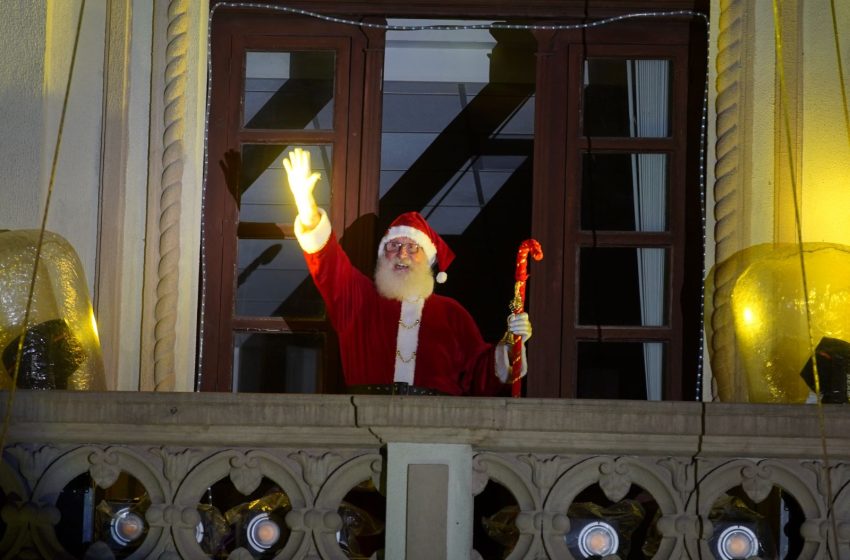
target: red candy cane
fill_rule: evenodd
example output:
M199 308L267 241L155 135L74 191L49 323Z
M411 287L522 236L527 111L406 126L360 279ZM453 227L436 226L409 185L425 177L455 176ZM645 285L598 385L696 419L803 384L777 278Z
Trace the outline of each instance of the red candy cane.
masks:
M524 312L526 290L528 256L531 255L533 259L539 261L544 257L540 243L534 239L528 239L521 243L517 255L515 275L514 297L509 304L512 313L517 314ZM509 349L509 358L511 369L512 397L516 398L520 397L521 389L521 381L520 377L522 366L522 341L520 336L510 335L511 345Z

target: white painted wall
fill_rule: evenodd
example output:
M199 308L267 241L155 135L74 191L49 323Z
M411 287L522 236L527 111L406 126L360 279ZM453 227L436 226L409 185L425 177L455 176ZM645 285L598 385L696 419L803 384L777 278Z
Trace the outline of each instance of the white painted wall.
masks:
M749 206L746 210L746 228L749 232L751 245L774 241L774 172L775 168L774 139L777 132L774 116L775 108L775 72L776 58L773 28L772 2L754 1L750 15L754 20L755 35L752 52L753 56L753 83L746 86L752 88L752 137L750 141L752 187L745 197Z
M829 0L801 1L803 6L804 73L803 80L803 108L802 215L803 237L805 241L830 242L850 245L850 140L850 132L846 128L842 106L841 84ZM835 2L841 56L845 82L850 79L850 2Z
M142 332L142 299L144 272L145 238L145 227L147 212L147 193L149 160L151 59L154 5L150 0L132 0L131 12L129 59L127 63L127 75L130 85L127 112L127 129L126 166L124 176L123 238L121 251L123 262L115 264L121 268L120 280L123 304L121 311L121 334L115 386L116 390L138 390L140 381L141 342Z
M0 92L0 123L0 176L2 180L3 202L0 206L0 229L38 229L42 224L54 151L58 133L80 7L80 0L35 2L31 0L5 0L0 26ZM99 168L105 0L95 0L87 3L82 25L81 37L66 115L46 228L65 237L76 250L83 264L90 291L93 287L97 242L98 185Z
M796 178L801 195L798 208L804 240L850 244L850 221L846 218L850 210L850 133L845 125L842 103L841 81L829 0L800 0L802 31L801 101L803 110L797 117L801 124L800 153L796 154L801 172ZM776 43L774 35L773 14L770 2L754 2L753 16L756 20L754 51L753 100L752 187L748 195L751 206L746 213L749 223L752 244L775 241L772 218L775 214L775 169L789 166L788 161L775 159L774 146L779 134L786 134L782 126L783 116L774 114L779 88L779 78L776 72ZM838 36L845 82L850 76L850 3L836 2ZM788 216L792 209L780 210ZM784 199L791 201L786 192Z
M125 71L131 87L127 102L127 162L122 184L104 184L103 189L124 189L123 207L112 209L123 214L122 263L101 263L108 271L104 280L121 282L121 338L117 350L119 354L118 372L110 372L111 388L134 390L139 388L141 318L149 148L151 48L154 6L150 0L132 0L132 21L125 30L123 21L108 22L109 0L86 0L75 61L46 228L65 236L76 250L84 267L90 295L94 301L98 235L104 96L105 43L109 24L115 33L129 33L131 40ZM82 0L3 0L4 15L0 22L0 174L0 229L35 229L41 225L67 84ZM105 92L114 97L121 92ZM123 118L113 114L110 119Z
M0 21L0 79L0 163L0 229L37 228L40 223L40 211L43 192L41 185L41 147L44 112L42 97L44 62L44 44L46 7L45 3L28 0L4 0L4 14Z
M103 63L106 15L106 0L93 0L85 4L64 123L61 134L61 142L47 224L48 229L64 236L76 250L83 264L90 291L92 294L97 252L97 236L103 90ZM67 87L81 1L48 0L46 14L47 28L44 81L45 116L41 158L45 188L49 179L55 144L59 135L63 101Z

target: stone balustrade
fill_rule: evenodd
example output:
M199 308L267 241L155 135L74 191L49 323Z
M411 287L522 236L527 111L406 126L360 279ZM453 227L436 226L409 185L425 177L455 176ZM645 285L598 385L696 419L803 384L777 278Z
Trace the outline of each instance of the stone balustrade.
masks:
M715 558L712 548L719 519L711 514L725 495L737 495L752 506L778 500L779 523L792 533L788 538L781 529L772 535L774 549L798 558L850 558L850 406L752 405L713 403L474 398L108 392L96 393L18 391L15 395L0 478L3 497L0 554L4 558L119 558L125 555L101 540L74 553L66 551L61 536L64 524L80 522L62 514L60 504L71 482L86 474L99 489L110 489L123 476L144 488L146 533L128 558L210 558L199 543L205 519L200 508L211 489L224 481L246 497L269 481L288 498L283 544L275 558L347 558L338 541L346 525L341 504L351 489L369 480L386 494L387 504L405 504L404 489L386 489L386 458L396 444L436 444L469 451L472 473L464 473L469 495L480 497L491 482L508 491L512 498L510 558L579 558L569 542L578 524L570 506L596 491L609 505L631 500L650 505L654 558ZM254 558L245 544L214 557L240 559ZM446 558L477 557L479 552L459 553L449 539ZM416 539L415 528L407 526L407 539ZM480 520L467 513L470 528ZM633 548L651 540L648 532Z

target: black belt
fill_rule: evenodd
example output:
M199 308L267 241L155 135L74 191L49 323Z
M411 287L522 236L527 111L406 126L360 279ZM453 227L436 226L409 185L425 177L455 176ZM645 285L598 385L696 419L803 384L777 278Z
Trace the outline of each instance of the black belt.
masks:
M440 391L424 387L409 384L405 382L396 382L389 384L369 384L348 386L349 392L353 394L393 395L428 396L438 396L447 394Z

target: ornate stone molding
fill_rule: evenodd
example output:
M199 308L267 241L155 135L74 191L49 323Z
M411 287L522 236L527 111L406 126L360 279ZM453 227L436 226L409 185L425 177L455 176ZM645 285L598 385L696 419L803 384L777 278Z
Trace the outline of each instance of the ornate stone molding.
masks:
M850 551L850 439L850 411L841 405L823 409L830 469L824 467L817 408L803 405L751 405L715 403L425 397L355 397L340 395L258 395L113 392L19 391L12 417L9 441L0 470L0 488L7 498L2 514L8 528L0 541L0 557L60 558L64 553L53 529L61 521L55 500L64 486L84 472L101 486L112 485L120 472L131 476L143 486L152 503L145 517L150 527L139 558L200 558L202 551L197 541L198 507L213 484L230 481L235 491L249 494L265 478L286 492L292 507L284 519L290 535L280 557L345 559L336 539L341 522L339 507L349 490L367 479L381 489L383 462L379 448L386 442L469 444L474 452L469 493L477 495L493 482L506 488L516 500L518 541L509 558L571 558L564 539L572 527L567 508L585 489L595 486L614 501L638 487L651 497L660 512L656 527L662 536L656 558L710 557L707 547L713 531L708 512L715 501L736 487L756 503L764 500L775 487L794 498L804 518L800 526L804 558L828 557L827 546ZM247 557L236 549L231 558Z
M744 209L745 196L750 183L748 143L750 139L748 116L752 106L750 98L750 55L752 34L748 32L752 10L752 0L721 0L717 38L716 121L714 212L715 267L713 271L713 292L705 295L712 300L714 311L709 319L710 323L709 343L714 367L733 372L736 359L734 329L728 318L731 314L721 312L722 306L730 300L726 295L732 288L732 281L738 273L738 263L731 257L742 248L742 239L747 227ZM721 393L725 401L747 402L746 390L742 383L733 387L723 387Z
M189 373L194 360L195 292L196 280L192 271L196 270L199 248L196 244L200 234L200 182L203 175L203 139L206 68L206 19L208 7L207 1L193 2L186 0L159 0L154 6L154 34L152 63L151 130L147 233L140 388L144 390L167 391L191 389L193 376ZM190 375L186 378L177 378L177 371Z
M180 232L181 202L184 151L183 147L187 60L187 0L172 0L168 7L167 37L163 121L164 130L163 137L162 170L160 185L159 238L159 262L157 268L155 319L154 375L155 391L172 391L175 385L174 360L175 328L178 308L177 303L179 283Z

